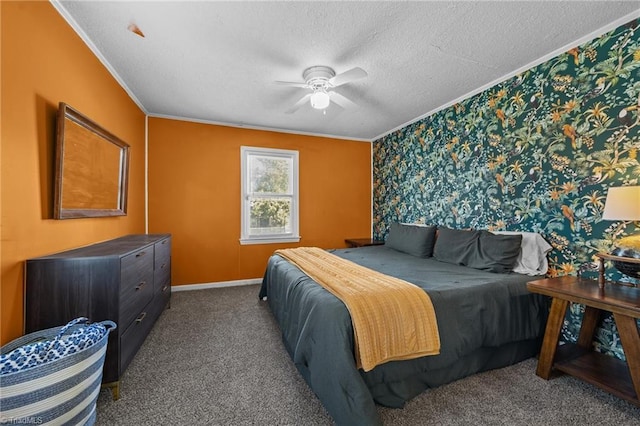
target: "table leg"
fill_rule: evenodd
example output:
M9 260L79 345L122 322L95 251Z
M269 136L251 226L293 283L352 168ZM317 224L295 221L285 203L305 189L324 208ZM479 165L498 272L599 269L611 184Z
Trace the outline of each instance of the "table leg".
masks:
M592 344L596 326L599 320L600 314L600 310L594 307L586 306L581 325L579 336L577 343L581 348L590 349Z
M569 302L558 298L553 298L544 336L543 342L536 372L537 375L547 380L550 378L554 359L567 307Z
M619 333L622 346L624 351L637 399L640 398L640 335L635 318L620 314L614 313L614 317Z

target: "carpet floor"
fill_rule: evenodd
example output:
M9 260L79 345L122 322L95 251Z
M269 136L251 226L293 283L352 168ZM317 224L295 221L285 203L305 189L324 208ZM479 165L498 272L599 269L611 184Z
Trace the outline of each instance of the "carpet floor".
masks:
M258 300L259 285L244 286L172 293L171 309L165 310L136 356L121 379L119 401L113 401L108 390L101 390L97 404L97 425L332 425L332 420L294 366L282 343L279 330L266 303ZM425 392L407 403L404 409L377 408L385 425L603 425L640 425L640 408L566 375L547 382L535 375L536 359L530 359L509 367L475 375Z

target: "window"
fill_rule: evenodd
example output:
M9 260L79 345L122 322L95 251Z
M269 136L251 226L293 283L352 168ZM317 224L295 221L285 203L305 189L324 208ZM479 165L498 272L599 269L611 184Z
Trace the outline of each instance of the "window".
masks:
M241 244L256 244L286 242L296 242L300 241L298 222L298 151L247 147L241 147L242 173L242 217Z

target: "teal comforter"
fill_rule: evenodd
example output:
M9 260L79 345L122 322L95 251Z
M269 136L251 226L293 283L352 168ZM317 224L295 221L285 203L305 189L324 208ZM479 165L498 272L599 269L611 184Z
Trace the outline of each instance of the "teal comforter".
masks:
M375 270L406 280L424 289L429 295L435 308L441 341L441 354L412 360L391 362L381 365L366 373L356 368L353 352L353 330L348 311L342 302L287 261L276 255L270 257L259 296L265 297L282 332L283 342L295 365L338 425L380 425L375 404L400 408L407 401L425 390L478 372L510 365L535 355L539 349L548 311L546 298L526 291L526 282L536 278L517 274L497 274L412 256L381 246L351 249L333 250L334 254Z

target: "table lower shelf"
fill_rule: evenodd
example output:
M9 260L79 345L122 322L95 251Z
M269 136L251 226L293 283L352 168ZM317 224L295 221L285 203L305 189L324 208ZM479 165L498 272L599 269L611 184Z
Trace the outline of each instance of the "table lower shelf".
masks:
M624 361L596 352L588 350L572 343L567 343L558 347L553 367L557 370L561 371L598 387L618 397L626 400L640 407L640 401L634 389L628 366Z

